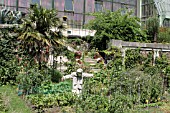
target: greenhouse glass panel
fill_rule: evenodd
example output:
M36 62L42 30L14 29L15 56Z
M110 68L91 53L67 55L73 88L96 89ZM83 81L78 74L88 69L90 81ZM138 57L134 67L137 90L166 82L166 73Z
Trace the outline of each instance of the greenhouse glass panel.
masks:
M111 12L112 8L112 2L103 2L103 9L106 10L110 10Z
M16 0L8 0L5 2L7 7L11 9L9 10L16 10Z
M30 7L30 0L19 0L19 5L18 3L19 7L18 10L22 12L26 12L24 13L28 12L28 8Z
M32 0L32 4L36 4L40 5L40 0Z
M54 8L58 10L59 11L64 11L65 1L66 0L54 0Z
M94 12L95 6L94 8L95 4L94 6L95 2L94 0L86 0L86 13L90 13Z
M52 1L54 0L41 0L41 4L44 8L51 9L52 9Z
M103 2L101 1L95 1L95 12L99 12L103 10Z
M74 0L74 12L77 13L83 13L84 5L84 0Z
M65 0L65 10L68 11L73 11L73 0Z
M3 5L4 5L4 0L0 0L0 6Z

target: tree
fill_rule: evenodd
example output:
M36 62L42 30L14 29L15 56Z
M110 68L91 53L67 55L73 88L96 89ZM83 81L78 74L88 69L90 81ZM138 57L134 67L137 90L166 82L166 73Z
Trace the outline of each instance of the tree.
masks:
M159 30L159 19L156 17L150 17L146 22L146 26L148 37L148 39L154 42L157 42L157 38Z
M117 39L127 41L145 41L146 39L146 33L140 29L140 21L138 17L132 16L132 12L129 12L125 14L121 14L121 10L117 10L119 11L111 12L112 11L99 12L92 14L95 18L96 19L91 20L86 26L86 28L93 30L96 30L95 36L92 39L91 37L91 42L93 46L98 48L100 50L106 49L106 45L110 39Z
M65 29L64 28L64 27L61 20L57 16L57 11L53 9L51 10L46 9L40 6L39 9L37 5L35 5L35 6L31 8L28 15L24 18L23 17L23 22L19 27L19 38L24 49L30 54L32 58L34 58L38 61L39 65L39 69L41 69L42 56L45 56L44 51L45 47L49 48L47 47L57 46L59 42L57 41L62 37L61 30ZM45 55L48 56L48 55L49 54ZM56 30L51 30L54 29Z

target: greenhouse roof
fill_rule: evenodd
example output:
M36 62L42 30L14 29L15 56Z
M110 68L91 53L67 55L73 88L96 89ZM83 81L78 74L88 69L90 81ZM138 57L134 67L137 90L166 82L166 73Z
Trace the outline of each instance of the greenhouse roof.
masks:
M170 19L170 0L154 0L156 8L157 8L159 16L163 16L162 17Z

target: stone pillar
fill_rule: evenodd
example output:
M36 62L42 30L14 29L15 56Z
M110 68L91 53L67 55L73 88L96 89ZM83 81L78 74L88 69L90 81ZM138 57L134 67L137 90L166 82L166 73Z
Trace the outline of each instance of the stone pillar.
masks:
M141 18L142 16L142 0L137 0L137 17Z
M126 52L127 48L123 48L121 49L122 55L122 65L125 66L125 60Z
M156 58L160 56L159 53L160 50L156 49L153 49L153 65L154 67Z

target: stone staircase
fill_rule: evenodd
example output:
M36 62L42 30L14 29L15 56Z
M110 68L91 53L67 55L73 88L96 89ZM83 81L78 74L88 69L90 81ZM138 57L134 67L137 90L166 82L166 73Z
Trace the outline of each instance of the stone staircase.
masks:
M84 56L84 63L88 65L90 69L90 71L96 73L100 71L102 69L97 68L96 64L97 66L97 60L90 57L90 53L88 51L88 54ZM78 51L69 45L67 45L67 49L70 51L75 53L76 52ZM84 47L79 47L82 48ZM82 53L83 53L83 52L82 51Z
M95 59L91 58L89 51L88 54L84 56L84 63L90 67L87 68L90 68L90 71L96 73L100 71L102 69L97 68L96 64L97 66L97 59ZM58 62L57 66L58 64L57 69L58 70L62 72L63 72L68 69L67 68L63 63L60 63L60 60L59 62L57 57L57 62ZM65 44L63 45L68 48L66 49L74 53L78 51L69 45L67 44ZM62 57L64 57L63 55ZM62 58L61 60L63 60ZM52 60L51 62L53 62Z
M96 73L100 71L102 69L100 69L96 66L98 65L97 60L92 58L88 55L86 55L85 57L84 55L84 60L83 61L85 66L89 68L87 69L91 71L90 72ZM63 73L64 73L65 70L67 70L67 66L65 66L63 62L61 64L58 60L57 69L58 70ZM67 57L63 57L61 58L65 58Z
M96 73L100 71L102 69L100 69L96 66L97 64L97 60L96 59L92 59L90 56L86 55L84 58L84 62L89 66L91 72L92 72Z

